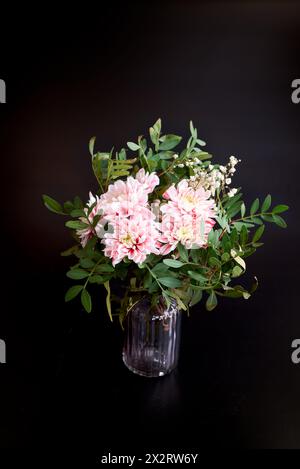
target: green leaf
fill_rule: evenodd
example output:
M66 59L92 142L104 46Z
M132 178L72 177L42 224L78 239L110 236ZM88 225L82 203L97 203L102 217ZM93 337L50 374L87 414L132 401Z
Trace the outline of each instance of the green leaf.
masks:
M185 264L180 261L173 259L165 259L164 258L163 263L170 267L177 268L179 268L183 266Z
M73 203L74 203L74 208L77 209L83 209L84 207L82 200L79 198L81 197L75 196Z
M158 141L159 137L159 134L155 131L153 127L150 127L149 130L150 138L152 142L152 143L156 145Z
M253 237L252 242L255 243L260 239L263 234L265 229L265 225L261 225L256 231Z
M223 253L221 258L222 262L227 262L230 260L230 256L229 253L225 252L226 253Z
M198 282L202 282L202 283L207 281L207 278L201 274L197 272L192 271L188 271L188 275L195 280L200 281Z
M89 275L89 273L81 269L76 268L69 270L66 275L68 276L67 277L71 279L78 280L85 278Z
M66 228L67 227L73 229L79 230L88 228L89 225L80 221L74 220L70 220L65 223Z
M88 269L94 267L95 263L94 261L88 258L83 258L80 260L80 264L83 268L87 268Z
M161 284L170 288L173 288L180 287L182 283L181 281L175 278L171 277L161 277L160 276L159 281Z
M94 153L94 147L96 138L95 136L91 138L89 142L89 151L92 157Z
M244 291L236 287L232 288L233 287L227 287L225 292L224 295L225 297L230 298L241 298L243 295Z
M160 134L161 130L161 118L157 119L157 120L153 126L153 128L157 134Z
M240 208L241 212L241 217L243 218L246 212L246 209L244 201L241 205L241 210Z
M86 217L86 212L85 214L84 210L80 209L75 209L71 211L70 215L75 218L84 217Z
M263 214L262 216L261 214L261 218L265 221L270 222L275 222L275 221L272 215L267 215Z
M238 277L242 274L243 270L240 266L239 267L238 265L234 267L232 271L232 277L234 278Z
M76 285L69 288L65 295L65 301L67 302L75 298L79 293L82 290L83 286L81 285Z
M104 284L104 286L107 292L106 301L107 311L111 321L113 321L111 307L110 290L110 285L109 281L106 281Z
M252 217L251 218L251 222L256 223L254 224L262 225L263 223L261 219L262 218L256 217L258 216L254 216Z
M197 136L195 135L195 131L196 129L194 127L192 120L190 120L190 131L192 136Z
M87 290L85 289L83 289L81 295L81 302L83 306L86 311L86 312L90 313L92 309L92 302L91 297Z
M282 228L286 228L287 226L287 225L283 218L278 215L273 215L274 222L277 223L275 224Z
M177 247L180 257L184 262L188 262L188 252L186 248L180 243L178 243Z
M228 218L233 218L239 211L240 213L241 207L243 203L241 200L239 200L233 205L229 207L231 208L227 208L227 214Z
M104 283L104 277L99 275L93 275L89 278L89 282L92 283Z
M114 272L115 270L113 266L109 264L100 264L102 265L98 265L95 270L100 273L109 272Z
M265 199L262 205L261 210L263 212L268 212L266 211L270 208L271 204L272 201L271 196L272 195L268 194Z
M130 172L126 170L121 170L123 171L119 170L121 171L114 171L113 176L112 174L112 179L117 179L121 177L130 175Z
M189 304L190 307L194 306L196 304L201 301L203 294L202 290L198 289L200 290L195 291L193 295Z
M218 302L217 297L214 291L212 290L206 302L206 308L208 311L212 311L217 305Z
M193 263L198 264L199 262L199 250L198 248L196 249L192 249L191 248L190 253Z
M127 145L130 150L135 151L139 150L140 148L140 146L133 142L127 142Z
M63 208L61 204L52 198L46 195L44 195L42 196L45 207L49 210L57 214L64 214Z
M174 153L175 152L167 151L161 151L163 152L159 152L156 156L155 154L154 157L157 156L158 158L158 160L167 160L172 158Z
M210 257L208 261L209 266L213 267L217 267L219 268L221 267L221 263L220 260L215 257Z
M250 210L250 214L253 215L256 213L259 207L259 200L257 197L252 204Z
M169 271L167 266L161 262L157 264L152 269L152 273L159 277L160 275L165 276Z
M101 186L102 182L102 180L106 178L107 177L108 161L110 157L110 153L101 153L97 152L92 158L92 166L94 174L100 186Z
M281 213L286 211L290 208L286 205L281 204L276 206L272 209L272 213L275 214Z
M245 245L247 243L248 237L248 233L247 229L245 225L243 225L240 232L240 239L241 245Z
M64 212L67 214L71 214L70 213L74 208L73 203L70 201L66 201L63 205Z
M170 135L165 135L165 136L161 138L161 142L159 146L159 149L162 150L170 150L177 146L180 142L182 139L182 137L176 135L168 134Z
M228 198L224 204L224 206L227 210L228 209L232 206L238 201L239 201L242 196L242 193L240 192L235 195L236 196L230 197ZM241 202L242 204L242 201Z

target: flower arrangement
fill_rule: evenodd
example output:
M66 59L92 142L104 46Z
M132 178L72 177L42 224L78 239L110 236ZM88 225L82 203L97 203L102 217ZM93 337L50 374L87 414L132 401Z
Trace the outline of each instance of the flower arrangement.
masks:
M154 305L162 296L168 305L175 298L179 307L185 310L199 302L205 293L206 310L211 311L216 307L219 297L240 298L248 299L258 286L257 279L249 290L240 285L237 280L246 270L246 259L262 246L261 238L265 230L264 222L271 222L283 228L287 225L280 214L289 208L285 205L277 205L271 209L271 196L267 195L261 205L258 198L254 200L248 212L242 198L241 189L230 187L240 160L231 155L226 166L211 163L212 155L202 149L207 144L198 137L197 130L190 121L190 137L182 151L175 150L182 141L182 137L172 134L162 135L160 118L149 130L151 144L141 135L136 142L127 142L127 149L123 148L118 152L95 152L95 137L91 139L89 146L93 171L99 185L94 196L91 192L85 205L78 197L62 205L49 196L43 195L44 205L53 212L70 217L66 224L71 231L76 244L61 254L65 256L74 255L77 261L66 274L69 278L78 282L67 291L65 300L69 301L80 295L82 304L87 312L92 311L91 284L101 284L106 290L106 305L111 321L113 316L111 302L117 302L116 311L122 322L129 309L145 294L150 294ZM119 278L123 294L117 296L111 287ZM134 154L128 158L128 151Z

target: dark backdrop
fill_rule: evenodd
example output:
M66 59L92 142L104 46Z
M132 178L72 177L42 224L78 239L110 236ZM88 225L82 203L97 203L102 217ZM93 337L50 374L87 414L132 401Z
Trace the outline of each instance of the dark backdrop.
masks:
M0 445L4 447L34 447L69 448L69 454L91 449L99 456L106 450L136 455L144 449L265 448L300 448L300 366L291 363L291 341L300 337L299 291L298 282L299 198L300 106L291 102L291 81L300 77L300 3L294 2L183 2L125 3L121 5L73 7L67 13L55 5L31 12L18 7L2 17L0 75L7 83L7 104L0 104L0 135L2 207L2 285L0 337L6 340L8 364L0 366L1 393ZM41 193L49 194L60 200L66 200L77 194L86 200L89 190L96 187L90 166L87 145L91 135L97 135L97 146L105 152L113 145L118 148L145 131L158 117L162 118L164 130L187 135L188 123L191 118L216 158L224 163L231 154L242 159L234 185L243 186L247 201L271 193L275 202L290 205L287 231L269 225L265 235L266 246L250 260L248 270L259 277L261 287L250 300L224 300L216 311L209 313L198 305L184 322L180 364L177 371L163 379L149 380L131 375L121 364L122 334L117 324L110 326L103 303L103 292L96 293L96 309L91 315L83 313L78 303L64 305L63 296L69 284L64 275L69 262L58 254L70 245L63 219L46 211L41 204Z

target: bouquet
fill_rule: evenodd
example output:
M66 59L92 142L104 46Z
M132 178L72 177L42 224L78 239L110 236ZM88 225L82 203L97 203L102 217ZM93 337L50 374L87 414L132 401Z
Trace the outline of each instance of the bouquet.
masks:
M247 258L263 245L261 241L265 227L265 222L271 222L285 229L286 224L281 214L289 208L285 204L272 207L271 195L267 195L261 203L257 197L248 210L242 198L241 188L231 187L239 160L231 155L226 165L212 164L212 155L204 150L205 142L198 137L198 131L190 121L190 136L185 146L178 150L183 138L173 134L162 135L160 118L149 130L149 137L139 136L136 142L127 142L127 147L115 152L99 152L95 150L95 136L89 142L92 168L97 181L97 188L94 193L89 192L89 200L84 204L78 196L62 205L47 195L42 196L45 206L54 213L67 216L66 227L70 229L75 243L71 248L63 252L62 256L75 256L76 261L67 273L68 277L76 282L66 293L65 300L69 301L80 295L82 305L88 313L92 311L92 284L103 285L106 292L106 304L110 320L116 313L122 322L129 309L145 295L150 295L152 304L156 304L162 297L168 305L175 299L179 308L186 311L204 298L206 309L211 312L217 305L219 297L248 299L258 286L257 277L249 290L239 283L239 278L245 273ZM112 311L112 301L117 304Z

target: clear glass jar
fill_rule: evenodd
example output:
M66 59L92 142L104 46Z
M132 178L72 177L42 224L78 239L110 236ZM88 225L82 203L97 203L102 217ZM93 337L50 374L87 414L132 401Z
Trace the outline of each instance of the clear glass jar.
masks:
M125 323L125 334L123 352L123 360L126 366L133 372L140 375L148 377L154 377L163 376L173 370L177 365L179 355L179 351L181 327L181 314L178 308L175 299L168 308L163 298L160 298L158 304L151 307L151 297L144 297L139 302L134 305L128 313Z

